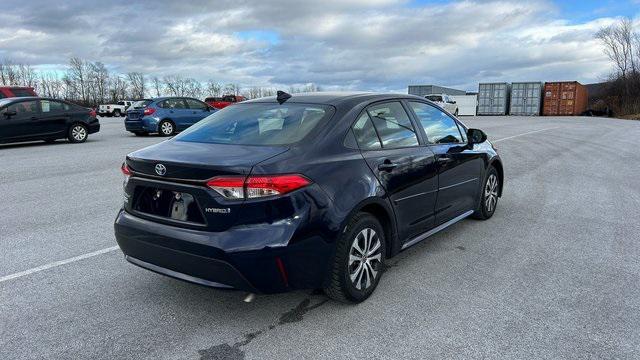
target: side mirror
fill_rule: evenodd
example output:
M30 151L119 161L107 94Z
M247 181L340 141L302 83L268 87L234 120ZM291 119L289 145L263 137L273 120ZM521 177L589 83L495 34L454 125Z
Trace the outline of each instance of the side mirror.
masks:
M487 136L482 130L476 129L468 129L467 132L467 136L469 144L479 144L484 142L487 140Z

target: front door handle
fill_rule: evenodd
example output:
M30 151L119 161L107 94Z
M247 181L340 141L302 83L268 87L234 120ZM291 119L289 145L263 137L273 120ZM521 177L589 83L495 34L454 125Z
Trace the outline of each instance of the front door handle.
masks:
M397 167L399 165L388 160L385 160L384 162L378 165L378 170L381 171L390 171Z
M32 121L35 121L39 119L35 116L33 116L29 119Z
M447 163L453 161L453 158L448 155L442 155L438 157L437 160L440 163Z

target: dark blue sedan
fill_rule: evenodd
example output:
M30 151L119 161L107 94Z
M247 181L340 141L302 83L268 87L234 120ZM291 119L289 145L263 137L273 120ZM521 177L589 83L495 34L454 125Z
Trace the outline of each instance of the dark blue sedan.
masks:
M157 133L163 136L172 136L198 122L216 111L205 103L196 99L185 97L161 97L153 99L147 99L138 101L131 105L126 114L125 121L125 126L126 130L133 133L138 136L148 135L150 133Z
M360 302L370 296L382 276L386 259L469 216L481 219L492 218L502 192L503 164L482 130L469 129L455 117L424 98L401 94L342 93L288 94L279 92L278 96L249 101L225 108L171 139L129 154L121 168L125 175L124 204L115 221L115 238L129 262L155 272L202 285L266 293L308 288L323 289L332 298L347 302Z

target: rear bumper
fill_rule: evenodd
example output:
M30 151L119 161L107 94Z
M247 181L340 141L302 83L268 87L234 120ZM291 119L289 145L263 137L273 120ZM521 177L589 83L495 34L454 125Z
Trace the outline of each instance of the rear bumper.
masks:
M266 224L253 227L233 228L223 232L212 232L181 228L146 220L121 210L115 221L115 233L118 244L129 262L152 271L175 278L206 286L235 289L258 293L274 293L297 289L322 287L328 266L328 261L333 255L333 244L319 237L313 237L293 242L288 239L283 239L283 229ZM279 238L277 242L288 245L273 247L273 238ZM263 245L256 243L256 239L263 239Z
M93 134L99 132L101 127L99 122L96 121L95 123L90 123L88 126L88 130L89 134Z
M147 120L143 118L132 120L125 118L124 124L127 131L134 132L141 132L139 131L148 132L157 132L157 122L152 120Z

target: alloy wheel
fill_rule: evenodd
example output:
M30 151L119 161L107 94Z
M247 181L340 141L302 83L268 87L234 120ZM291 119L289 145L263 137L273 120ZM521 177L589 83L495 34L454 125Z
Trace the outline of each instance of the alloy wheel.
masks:
M348 267L350 280L357 290L364 291L373 285L381 270L382 258L382 248L380 239L376 231L370 228L365 228L357 234L352 244L349 254Z
M490 213L494 210L498 199L498 180L496 174L491 174L487 180L485 187L485 200L484 198L486 210Z
M87 132L85 127L80 125L77 125L72 128L72 132L71 134L74 140L79 142L84 141L87 136Z
M161 124L161 132L165 135L171 135L173 132L173 125L169 122L165 122Z

